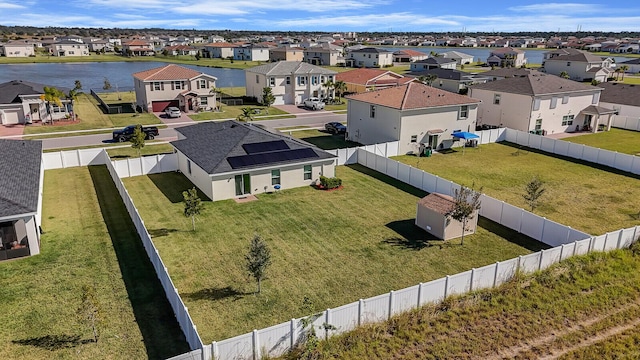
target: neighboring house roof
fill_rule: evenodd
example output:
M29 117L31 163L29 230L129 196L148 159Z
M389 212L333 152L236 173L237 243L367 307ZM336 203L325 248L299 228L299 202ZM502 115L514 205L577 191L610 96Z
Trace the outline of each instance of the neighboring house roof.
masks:
M168 65L143 71L132 74L134 75L132 76L140 80L147 81L181 80L190 79L194 78L203 74L203 73L184 67L174 64L170 64Z
M455 63L455 60L450 58L446 58L438 56L439 57L431 57L427 59L421 60L414 62L414 64L428 64L435 65L448 64Z
M441 56L445 57L446 58L455 58L453 59L460 58L458 59L465 58L472 58L475 56L464 53L456 51L449 51L441 54Z
M205 44L204 46L208 47L221 48L233 48L239 45L225 42L215 42L213 43Z
M146 41L138 40L133 40L124 44L126 46L150 46L150 43Z
M424 207L432 210L440 214L445 215L449 213L454 209L455 205L455 200L450 196L444 194L436 193L431 193L418 201L418 204Z
M523 54L525 53L521 50L513 48L507 47L503 48L498 48L491 51L491 54L500 55L516 53L517 54Z
M399 50L392 53L395 55L404 55L412 57L416 57L429 56L426 53L410 49L402 49L404 50Z
M584 91L600 90L597 87L582 83L566 79L550 74L539 73L537 74L530 74L526 76L506 78L502 80L489 82L470 86L471 89L479 89L500 92L517 94L535 96L550 94Z
M0 104L18 103L22 102L19 96L24 95L37 95L45 93L44 89L47 85L36 83L19 80L13 80L11 81L0 84ZM70 89L57 87L57 89L68 93Z
M266 75L279 76L295 74L318 74L333 75L338 73L335 71L307 63L298 61L278 61L280 62L269 63L244 70L246 71Z
M209 174L217 174L268 166L289 164L312 160L331 159L335 156L316 147L295 139L272 133L254 125L231 120L220 122L210 122L176 128L176 130L187 138L170 142L174 147Z
M55 42L54 41L53 45L88 45L84 43L72 40L63 40Z
M465 72L453 69L434 68L422 71L412 72L406 73L406 75L413 76L417 77L425 75L432 74L436 75L438 78L443 79L459 80L468 79L472 76L472 74Z
M336 74L336 81L342 81L346 83L362 85L373 85L375 83L383 84L383 83L403 84L414 79L409 77L405 77L399 74L387 70L363 68L356 69ZM385 75L390 75L396 79L391 80L385 80L377 82L376 80Z
M640 58L634 58L634 59L626 61L619 63L619 65L627 64L634 65L639 65L640 63Z
M384 53L391 53L391 51L385 49L381 49L372 47L363 47L365 48L350 50L350 52L355 53L379 53L377 54Z
M587 113L595 114L599 115L612 114L616 113L616 110L594 105L590 105L588 106L582 110L582 112Z
M565 55L560 55L550 58L544 61L568 61L583 62L587 62L591 63L596 62L600 63L604 60L600 57L587 52L579 50L575 50L575 51Z
M536 74L541 73L535 69L521 68L511 68L496 68L496 69L480 73L480 75L488 77L506 77L504 78L513 77L527 76L530 74Z
M42 153L42 141L10 140L0 139L0 183L0 218L31 213L35 213L37 209L39 194L39 184Z
M601 92L600 101L603 102L640 107L640 85L625 84L612 82L605 82L597 85L599 87L605 89Z
M479 103L480 100L442 90L416 82L411 82L404 85L347 96L348 99L362 101L368 103L392 108L402 110L421 109L433 107L452 106Z

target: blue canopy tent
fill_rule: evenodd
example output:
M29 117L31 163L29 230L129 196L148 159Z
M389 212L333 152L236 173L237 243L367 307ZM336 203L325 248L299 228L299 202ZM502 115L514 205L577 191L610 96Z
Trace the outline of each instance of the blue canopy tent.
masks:
M464 155L464 150L466 146L466 141L471 139L475 139L479 138L479 136L475 134L469 132L459 131L460 132L455 132L451 134L454 138L462 139L465 141L463 145L463 153Z

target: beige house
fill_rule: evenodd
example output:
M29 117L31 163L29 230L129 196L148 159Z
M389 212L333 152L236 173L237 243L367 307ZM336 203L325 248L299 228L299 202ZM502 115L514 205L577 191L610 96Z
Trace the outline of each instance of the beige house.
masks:
M577 81L589 81L596 80L600 82L606 82L612 72L613 59L607 57L603 58L584 51L570 48L564 48L548 52L544 54L543 71L547 73L559 76L565 71L570 79Z
M474 211L473 215L467 222L467 228L463 229L462 223L447 216L453 209L455 205L455 200L450 196L438 193L431 193L418 201L416 216L415 225L442 240L447 240L462 237L464 229L464 236L474 234L477 227L478 217L478 210Z
M355 67L378 68L393 65L393 52L383 49L368 47L359 49L355 49L348 52L346 63L347 66Z
M333 66L342 65L346 62L342 55L342 51L334 48L328 47L314 46L304 50L304 56L303 61L314 65L318 65Z
M15 80L0 84L0 125L7 125L24 124L34 122L43 121L58 120L69 116L69 103L67 99L61 99L62 107L52 103L47 109L47 103L40 97L45 93L44 89L47 85L18 80ZM67 93L70 89L62 88L57 89Z
M507 47L503 48L499 48L492 50L489 56L486 61L487 64L491 66L502 67L520 67L527 64L527 59L526 59L524 51L514 48Z
M234 54L234 49L237 45L225 42L215 42L204 45L203 57L212 58L223 58L221 59L233 58Z
M33 44L22 42L9 42L0 46L2 51L1 52L3 56L10 57L24 57L35 56L35 52Z
M482 100L478 115L478 124L495 125L544 135L562 132L589 131L596 132L602 123L609 129L615 110L599 107L601 88L543 73L531 73L525 76L512 77L471 86L469 88L469 96Z
M300 48L292 47L276 47L278 48L273 48L269 50L269 61L273 62L282 61L303 61L304 57L304 49Z
M216 77L174 64L143 71L133 74L136 97L136 105L141 107L144 111L155 112L161 112L170 106L177 107L185 112L195 111L199 109L208 109L216 106L216 93L210 90L215 87Z
M0 261L39 254L40 250L40 233L38 228L41 224L42 195L44 172L44 167L42 163L42 141L10 140L0 139L0 179Z
M442 57L455 60L458 65L461 65L470 64L474 62L474 57L475 56L464 53L456 51L448 51L441 54Z
M333 89L327 89L323 84L329 80L334 81L337 72L317 66L302 62L294 61L281 61L267 64L251 68L245 70L246 84L246 95L262 101L263 88L267 87L271 87L275 100L274 105L291 104L301 104L306 98L313 97L333 97Z
M270 51L271 46L264 44L247 44L238 46L233 49L234 53L233 56L235 60L246 61L269 61L269 57Z
M346 93L360 93L373 90L379 90L385 88L402 85L415 80L413 77L404 76L388 70L365 68L361 68L338 73L336 76L336 81L341 81L345 83L346 87Z
M446 149L455 146L463 146L451 134L456 131L474 131L479 100L438 89L416 82L411 82L404 85L348 96L347 131L346 139L364 144L371 144L395 141L399 142L398 154L418 153L422 147L429 146L435 150Z
M56 56L78 57L79 56L89 56L89 49L88 45L77 41L69 40L59 41L47 46L51 55Z
M335 156L299 140L270 132L249 123L232 121L208 122L177 128L178 140L171 142L177 153L179 170L196 186L213 201L237 198L312 185L319 181L320 176L335 177Z
M153 46L150 42L145 41L136 39L125 43L122 46L122 55L143 56L150 56L155 54Z

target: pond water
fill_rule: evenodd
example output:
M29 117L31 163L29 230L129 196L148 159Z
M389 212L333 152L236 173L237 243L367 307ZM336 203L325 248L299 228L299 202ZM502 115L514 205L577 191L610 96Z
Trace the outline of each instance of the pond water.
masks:
M23 64L0 64L0 83L16 80L23 80L58 87L73 88L75 80L80 80L85 91L91 89L102 91L105 76L114 88L122 91L133 90L133 73L167 65L163 62L89 62L87 63L45 63ZM213 68L189 65L180 65L185 67L217 77L216 87L245 87L245 71L236 69Z

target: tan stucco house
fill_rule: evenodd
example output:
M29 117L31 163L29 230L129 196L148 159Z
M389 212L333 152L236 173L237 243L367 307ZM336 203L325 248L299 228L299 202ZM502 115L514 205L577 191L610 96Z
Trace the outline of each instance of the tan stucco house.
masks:
M63 41L59 41L47 46L49 53L53 56L65 56L69 57L90 56L88 45L77 41L69 40L65 40Z
M0 200L0 261L39 254L40 250L40 234L39 227L41 223L44 168L42 161L42 141L10 140L0 139Z
M11 42L4 44L0 44L0 54L1 54L7 57L24 57L35 56L34 44L21 41L18 42Z
M291 104L298 104L302 103L304 99L311 97L319 97L324 98L333 96L333 90L325 88L323 84L328 80L334 81L337 72L332 70L302 62L296 61L279 61L250 68L245 70L246 85L246 95L262 101L263 88L267 87L271 87L275 100L274 105Z
M269 61L273 62L282 61L303 61L304 57L304 49L296 47L279 47L275 48L271 48L269 51Z
M136 105L141 107L143 111L156 112L161 112L170 106L177 107L185 112L195 111L199 109L208 109L216 106L216 93L210 90L215 87L216 77L174 64L147 70L133 74L136 97Z
M482 100L478 115L478 124L495 125L535 133L542 135L563 132L588 131L596 132L601 124L610 128L615 110L599 106L601 88L543 73L531 73L525 76L512 77L471 86L469 88L469 96Z
M434 151L463 145L455 141L451 134L456 131L474 131L479 100L442 90L416 82L411 82L405 85L348 96L347 131L346 139L364 144L371 144L395 141L399 141L398 150L399 154L418 153L423 146L430 146Z
M233 58L234 54L234 49L237 45L225 42L215 42L204 45L203 57L212 58L221 58L225 59L229 58Z
M177 153L179 170L196 186L213 201L242 197L315 184L321 175L328 177L335 176L335 156L307 143L265 130L252 124L232 120L220 122L209 122L177 128L178 140L171 142Z
M438 193L431 193L418 201L416 214L415 225L442 240L447 240L457 238L463 236L463 228L462 223L449 217L448 214L454 209L455 201L451 196ZM467 226L464 230L464 236L474 234L477 227L478 217L478 212L476 209L467 222Z
M383 49L368 47L349 51L345 60L347 66L355 67L378 68L393 65L393 52Z
M15 80L0 84L0 125L7 125L22 124L40 121L58 120L69 116L69 107L67 99L61 99L62 106L51 104L48 112L46 103L41 97L45 92L46 85L19 80ZM62 88L57 89L67 93L70 89Z
M600 82L606 82L613 71L612 67L613 63L612 59L607 57L602 58L585 51L569 48L562 48L544 54L543 71L547 73L559 76L565 71L570 79L577 81L589 81L596 80Z

